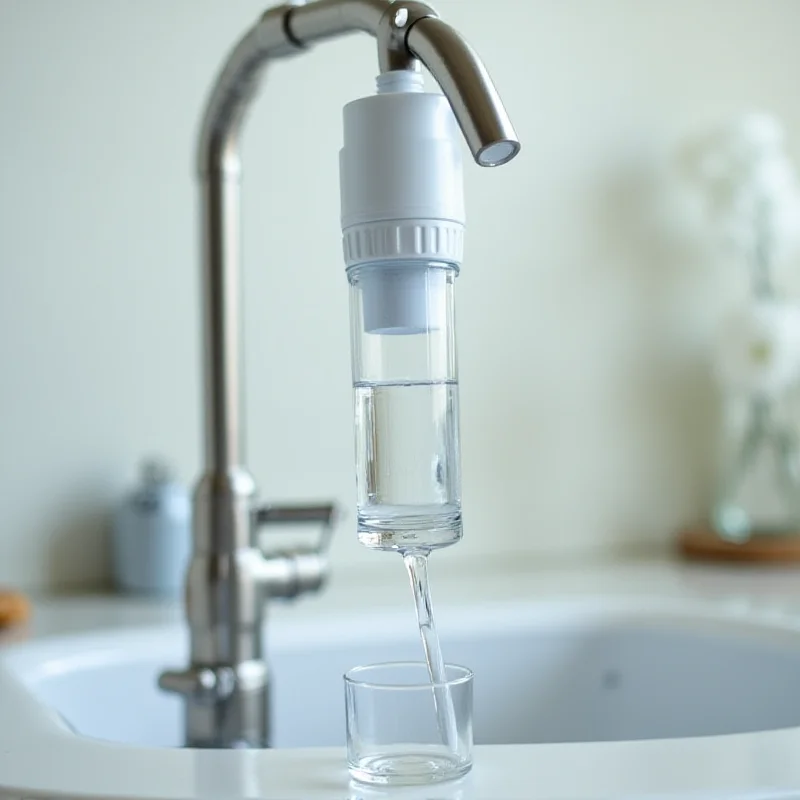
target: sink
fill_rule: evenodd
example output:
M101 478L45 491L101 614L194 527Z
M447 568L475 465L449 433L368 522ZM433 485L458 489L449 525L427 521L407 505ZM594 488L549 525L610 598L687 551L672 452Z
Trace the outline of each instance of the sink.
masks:
M439 609L438 620L446 659L471 667L475 671L474 723L476 744L583 742L674 738L750 732L800 726L800 629L786 622L772 623L701 604L587 600ZM0 659L0 668L52 710L75 732L87 737L152 747L179 747L182 743L182 702L156 689L156 676L165 665L182 666L186 658L186 637L183 627L166 626L82 634L39 640L6 649ZM292 621L291 612L267 626L273 682L273 745L282 748L344 744L343 672L353 665L393 660L419 659L421 651L409 607L408 613L368 613Z

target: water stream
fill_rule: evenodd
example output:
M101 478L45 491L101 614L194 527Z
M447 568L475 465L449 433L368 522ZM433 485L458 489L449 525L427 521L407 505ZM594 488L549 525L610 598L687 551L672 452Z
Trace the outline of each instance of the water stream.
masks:
M422 643L431 681L438 727L443 744L452 752L458 752L458 732L450 689L446 684L447 678L445 665L433 615L427 566L428 552L415 550L403 553L405 565L410 579L415 602L415 607Z

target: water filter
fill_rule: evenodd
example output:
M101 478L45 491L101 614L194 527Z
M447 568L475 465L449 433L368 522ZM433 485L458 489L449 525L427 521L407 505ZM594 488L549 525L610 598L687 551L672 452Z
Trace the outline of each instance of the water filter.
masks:
M458 542L462 534L458 394L454 302L454 287L463 256L464 212L460 132L445 96L425 92L421 74L405 70L385 73L377 79L377 94L349 103L344 110L344 144L340 156L343 250L350 285L351 347L355 408L358 526L359 541L374 549L423 552Z

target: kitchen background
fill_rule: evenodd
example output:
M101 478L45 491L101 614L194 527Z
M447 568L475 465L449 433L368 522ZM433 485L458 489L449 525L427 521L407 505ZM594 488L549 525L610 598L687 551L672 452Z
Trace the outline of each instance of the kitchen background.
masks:
M450 561L516 553L538 558L580 558L666 546L678 527L703 515L710 498L716 403L707 375L707 345L716 310L733 283L721 264L681 237L680 210L672 198L670 158L683 137L753 107L775 114L786 126L789 153L800 158L799 5L795 0L437 0L443 16L480 47L524 144L521 156L508 168L484 171L467 163L468 250L457 290L461 382L465 540L437 559ZM193 163L197 123L213 76L233 42L263 8L259 0L0 0L0 582L30 587L88 587L109 581L108 512L130 486L143 455L164 455L187 483L200 472L200 347L196 203ZM338 170L342 105L373 90L375 43L365 38L320 46L311 56L272 68L244 136L244 231L248 461L265 498L273 500L336 499L348 512L337 533L333 566L341 573L366 569L380 556L360 549L354 535L354 488L347 289L340 248Z

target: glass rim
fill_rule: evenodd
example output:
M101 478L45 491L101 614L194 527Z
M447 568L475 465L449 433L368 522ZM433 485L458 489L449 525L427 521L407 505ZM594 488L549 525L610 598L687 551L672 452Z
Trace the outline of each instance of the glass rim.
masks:
M425 661L398 661L394 662L383 662L352 667L343 676L346 684L356 687L392 691L418 691L422 689L459 686L472 681L474 674L471 669L457 664L445 663L445 671L455 670L461 673L454 678L443 681L433 682L427 679L419 683L409 684L405 683L377 682L373 680L357 678L360 673L370 673L376 670L409 667L424 669L426 677L428 676L428 667Z
M419 260L411 256L405 257L399 256L395 258L356 263L346 267L346 274L350 277L354 277L358 274L362 274L380 270L396 272L414 269L421 271L433 270L452 271L457 276L460 272L460 264L456 262L438 260L432 258L428 260Z

